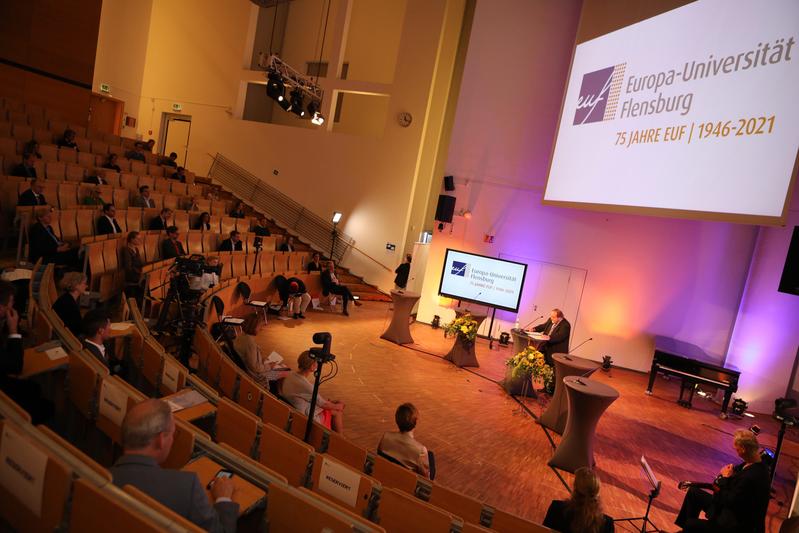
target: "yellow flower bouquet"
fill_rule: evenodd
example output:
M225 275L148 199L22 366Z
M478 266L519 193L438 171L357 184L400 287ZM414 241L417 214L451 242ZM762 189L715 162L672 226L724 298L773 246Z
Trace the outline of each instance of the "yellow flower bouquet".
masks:
M549 389L554 379L554 372L551 366L546 363L542 353L532 346L529 346L506 361L506 365L512 368L512 378L525 378L529 377L535 380L540 379L544 384L545 388Z
M469 313L466 313L461 316L456 318L454 321L449 323L444 326L444 332L446 336L457 336L467 341L472 342L474 341L477 335L478 323Z

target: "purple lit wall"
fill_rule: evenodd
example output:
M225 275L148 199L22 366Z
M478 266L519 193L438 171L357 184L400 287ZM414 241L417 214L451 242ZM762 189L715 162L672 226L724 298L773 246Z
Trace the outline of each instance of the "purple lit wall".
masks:
M774 398L783 396L789 383L799 344L799 296L781 293L777 289L783 269L794 226L799 225L799 189L796 188L786 227L764 227L760 229L745 290L739 310L726 362L737 367L743 372L739 395L750 404L750 409L759 412L772 412Z

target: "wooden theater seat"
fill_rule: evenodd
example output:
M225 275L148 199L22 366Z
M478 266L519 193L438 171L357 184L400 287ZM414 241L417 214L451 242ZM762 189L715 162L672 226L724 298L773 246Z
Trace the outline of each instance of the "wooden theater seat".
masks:
M253 415L226 398L220 398L217 408L216 421L216 441L222 443L226 443L246 456L251 457L253 452L255 441L260 425L259 419Z
M265 424L262 429L261 439L259 449L259 462L269 468L276 471L285 477L292 486L305 486L310 465L313 460L314 454L313 448L271 424Z

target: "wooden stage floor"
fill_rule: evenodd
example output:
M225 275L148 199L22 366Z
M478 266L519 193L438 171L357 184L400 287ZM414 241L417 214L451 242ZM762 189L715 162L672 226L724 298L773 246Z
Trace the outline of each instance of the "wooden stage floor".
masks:
M258 339L266 355L276 349L294 369L298 353L312 345L312 333L326 330L333 334L333 353L337 356L338 374L320 389L324 397L346 401L345 435L361 446L375 448L382 432L394 429L393 415L397 404L410 401L421 411L415 437L436 452L439 483L529 519L541 522L552 499L563 499L569 495L556 475L546 464L553 451L541 427L494 382L504 375L504 361L511 355L509 347L489 349L487 340L476 343L480 369L460 369L441 359L453 342L443 338L442 330L418 323L410 326L416 344L401 347L379 338L392 317L387 303L365 302L361 308L352 308L350 318L327 311L308 311L306 320L271 320ZM595 452L606 514L618 518L643 515L648 491L638 463L642 453L664 485L661 495L656 499L650 516L659 529L677 531L673 522L685 493L676 488L679 480L711 481L724 464L737 462L730 436L735 429L758 424L762 429L760 443L773 448L779 426L768 414L751 418L720 420L718 406L698 397L690 410L677 406L678 383L658 378L652 397L644 394L648 375L616 368L609 373L597 372L593 377L618 389L621 397L608 409L598 425ZM788 511L799 464L799 438L788 430L775 484L776 492L767 516L767 531L777 532ZM529 410L538 415L545 409L545 400L527 400ZM631 524L617 523L618 531L636 531ZM590 342L575 355L592 355ZM562 475L571 484L571 474Z

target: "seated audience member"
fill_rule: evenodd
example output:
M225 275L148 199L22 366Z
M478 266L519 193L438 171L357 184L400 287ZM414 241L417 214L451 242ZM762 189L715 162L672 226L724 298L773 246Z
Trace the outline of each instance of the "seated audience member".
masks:
M395 414L395 421L399 432L385 432L378 445L378 452L388 456L404 466L420 475L429 478L431 473L429 453L425 446L415 440L413 431L418 421L418 411L412 403L404 403L397 408Z
M298 278L292 277L287 280L288 290L288 308L294 319L305 319L304 313L311 301L311 297L308 293L305 284Z
M736 453L742 461L736 465L729 464L723 467L714 483L714 489L712 493L696 487L689 488L675 522L685 532L765 532L765 519L769 501L770 485L769 468L761 461L760 446L755 435L750 430L740 429L735 431L733 438L733 446ZM705 514L705 519L698 518L703 510Z
M562 533L611 533L615 530L613 520L603 512L600 494L600 482L594 470L586 467L576 469L571 498L567 500L553 500L547 512L543 525Z
M190 289L203 292L219 284L219 276L221 269L219 264L221 260L216 256L206 257L206 265L214 270L210 272L204 271L201 276L193 276L189 277Z
M412 256L409 254L407 254L404 262L398 266L395 270L396 277L394 281L395 287L399 290L403 290L406 288L410 271Z
M186 210L191 211L200 211L199 203L198 202L196 197L191 197L186 203Z
M52 413L52 405L42 398L39 385L31 380L13 377L22 372L24 360L23 343L19 328L19 312L14 308L15 290L14 285L7 281L0 281L0 353L0 389L22 408L30 414L34 424L43 423Z
M28 178L37 178L37 173L34 165L37 160L36 156L33 154L24 154L21 163L13 167L11 171L12 176Z
M57 144L58 148L70 148L78 151L78 146L75 140L76 138L76 132L70 129L66 129L62 137Z
M239 251L243 251L243 243L241 240L240 233L236 230L232 230L229 238L222 241L218 251L222 252Z
M279 251L286 252L291 252L295 251L294 246L294 236L288 235L285 240L280 246Z
M145 185L139 187L139 195L133 199L133 207L150 208L155 208L155 201L151 198L151 194L149 186Z
M230 216L234 218L245 218L246 214L245 213L245 207L243 201L237 201L230 213L229 217Z
M179 232L177 226L171 226L166 229L167 235L167 239L161 243L161 259L168 259L185 255L185 252L182 244L179 240Z
M208 231L212 228L210 223L211 217L208 212L204 212L200 214L200 215L197 221L194 225L193 229L197 230Z
M101 206L105 205L105 202L101 196L101 192L99 188L96 187L89 190L89 195L84 197L82 201L82 205L95 206Z
M242 327L242 334L235 338L233 345L237 353L245 363L248 373L253 379L276 395L277 393L276 381L290 375L290 370L282 365L268 361L263 355L256 339L258 332L262 328L263 322L256 313L248 317Z
M88 175L84 178L83 182L98 185L108 185L108 182L99 174L95 173L95 174L90 176Z
M121 172L121 168L118 164L118 154L114 153L110 153L107 158L105 162L102 166L102 168L107 169L113 170L119 173Z
M151 230L164 230L171 225L170 222L173 216L173 211L168 208L163 208L160 213L159 216L151 220L148 229Z
M343 309L342 313L346 316L349 316L348 309L348 303L351 299L357 307L358 306L363 305L357 300L355 300L353 295L348 288L340 284L335 274L335 265L333 261L328 261L326 270L321 273L321 277L323 289L323 294L327 296L333 294L342 296L343 304Z
M160 160L160 165L165 166L176 168L177 164L176 162L178 157L177 153L171 152L168 157L162 157Z
M52 263L74 267L78 266L78 255L76 249L72 249L68 243L63 242L56 236L52 227L52 209L46 206L37 208L34 215L38 221L30 227L28 234L29 246L29 261L33 263L42 258L43 263Z
M152 153L155 143L154 139L150 139L147 141L137 141L134 143L134 147L139 148L145 151Z
M79 337L83 334L82 319L80 311L80 298L87 290L87 277L83 273L77 272L67 272L60 281L60 285L64 292L58 298L54 303L52 307L63 323L66 328L70 330L75 337Z
M262 215L259 215L255 226L253 230L256 236L264 237L265 236L271 236L271 233L269 229L266 217Z
M205 530L214 533L231 533L236 531L239 507L233 500L234 483L228 478L215 478L209 492L215 503L211 506L206 490L196 473L162 468L158 465L165 462L172 448L175 432L175 422L169 405L161 399L147 399L129 408L122 422L122 438L123 454L110 469L114 484L119 487L130 485L135 487L178 514Z
M125 157L130 160L134 160L142 162L146 162L146 160L142 147L137 144L134 147L134 149L126 151L125 153Z
M143 296L142 277L142 271L144 263L139 250L142 240L139 231L132 231L128 233L125 247L120 250L120 268L122 269L124 277L124 291L128 297L134 297L140 305Z
M83 317L83 329L85 336L83 340L83 348L90 353L107 367L112 375L119 375L124 376L124 361L109 351L104 343L111 337L111 321L106 311L99 308L90 311Z
M30 182L30 186L28 190L24 191L19 195L18 204L20 206L28 206L47 205L46 199L43 193L43 187L40 181L36 177Z
M303 351L298 358L298 370L289 374L284 380L282 388L282 396L295 408L307 416L309 416L311 397L313 391L314 373L318 363L311 356L309 351ZM343 433L343 412L346 405L339 400L332 401L327 400L319 393L313 420L339 433Z
M186 181L186 176L184 167L182 167L178 166L176 170L170 177L171 179L180 181L181 183L185 183Z
M23 158L28 155L34 155L36 159L42 159L42 156L39 151L39 142L35 140L31 140L24 144L22 155L23 153Z
M314 252L311 260L307 265L307 272L310 273L315 271L322 272L323 266L321 258L321 254L318 252Z
M112 234L117 234L122 233L122 230L115 218L116 210L114 204L109 203L103 205L103 214L99 218L97 222L97 235Z

